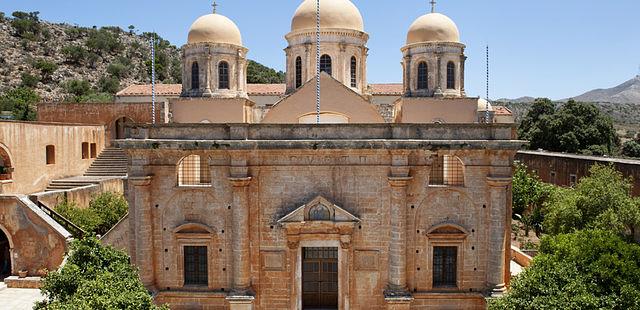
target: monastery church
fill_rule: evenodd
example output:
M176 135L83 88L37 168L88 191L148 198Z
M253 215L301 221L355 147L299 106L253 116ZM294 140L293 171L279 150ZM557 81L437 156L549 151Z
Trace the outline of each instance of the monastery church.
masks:
M217 12L199 17L189 29L187 44L182 47L182 85L156 85L157 107L151 112L151 85L133 85L120 92L112 104L41 104L38 108L39 122L100 124L101 141L89 154L119 150L126 165L123 190L131 207L127 216L102 238L103 242L127 251L140 271L141 282L152 292L157 303L168 304L171 309L291 310L308 309L395 309L486 309L486 299L503 294L510 282L511 184L514 155L524 142L517 139L511 113L480 98L468 97L465 88L465 48L456 25L450 18L434 10L417 18L407 30L406 45L396 47L403 71L402 84L368 84L367 77L368 35L359 9L349 0L321 0L319 42L316 29L316 0L301 0L285 38L286 84L247 85L248 47L243 45L241 30L233 21ZM319 106L316 96L319 79Z

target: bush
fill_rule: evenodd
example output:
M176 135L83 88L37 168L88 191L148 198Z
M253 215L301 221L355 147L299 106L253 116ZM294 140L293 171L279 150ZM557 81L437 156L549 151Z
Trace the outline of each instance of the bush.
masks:
M640 158L640 143L636 141L628 141L623 145L622 149L622 153L624 156Z
M86 80L69 80L64 83L63 87L68 94L71 94L78 97L88 95L92 92L91 88L91 84Z
M72 203L64 202L55 207L55 211L81 228L86 232L99 235L105 235L128 211L128 205L123 196L107 192L99 195L91 201L88 208L83 209Z
M36 119L36 112L34 106L41 99L33 89L22 87L20 88L16 88L8 91L0 97L0 105L5 109L9 109L13 112L14 120L32 121Z
M22 87L31 88L36 88L40 80L38 77L29 73L22 73L21 78L21 82L20 86Z
M5 20L5 14L4 12L0 12L0 22L4 22Z
M128 68L125 65L118 62L114 62L107 67L107 72L117 79L121 79L127 76L128 72Z
M555 186L542 182L538 176L527 171L527 167L521 163L516 163L514 173L512 190L513 196L513 214L514 218L520 218L525 227L525 234L528 235L529 231L533 229L538 236L543 232L543 222L544 218L543 207L552 196L556 189Z
M102 77L98 82L98 90L104 93L113 94L117 93L120 89L120 82L118 78L114 77Z
M130 258L123 252L108 246L104 246L94 237L74 241L71 245L71 253L66 264L59 271L50 272L43 280L41 292L45 297L45 301L37 302L34 308L38 310L51 309L136 309L146 310L168 309L154 305L152 296L148 292L140 281L137 271L129 262Z
M34 41L39 35L42 29L39 20L39 12L31 12L29 13L18 11L12 13L12 15L14 18L11 22L12 27L15 29L17 36L28 40Z
M615 310L640 309L640 245L626 242L613 232L594 230L543 238L539 255L534 259L533 263L512 281L510 291L503 297L490 302L489 309L501 310L566 309L611 309Z
M92 30L89 32L89 36L86 42L86 45L88 49L99 55L103 55L111 53L115 53L123 49L124 45L120 42L118 34L106 28L103 28L99 30Z
M45 60L40 59L42 60L37 60L34 64L34 68L38 69L41 73L41 77L43 81L50 81L51 77L52 74L58 69L58 65L52 62Z
M87 50L81 46L73 45L68 45L62 49L62 53L63 53L68 63L79 65L87 58Z

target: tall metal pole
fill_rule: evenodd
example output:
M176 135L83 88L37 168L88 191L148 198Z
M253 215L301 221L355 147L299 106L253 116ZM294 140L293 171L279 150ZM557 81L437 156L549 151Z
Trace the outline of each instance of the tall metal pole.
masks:
M152 124L155 125L156 123L156 98L155 83L156 79L155 64L155 35L154 33L151 39L151 45L152 75Z
M486 102L487 100L485 115L485 122L488 123L490 122L490 113L489 109L490 105L490 92L489 94L490 86L490 76L489 49L489 45L487 45L486 48Z
M316 0L316 6L317 4L316 13L316 70L317 74L316 79L316 120L317 124L320 124L320 0Z

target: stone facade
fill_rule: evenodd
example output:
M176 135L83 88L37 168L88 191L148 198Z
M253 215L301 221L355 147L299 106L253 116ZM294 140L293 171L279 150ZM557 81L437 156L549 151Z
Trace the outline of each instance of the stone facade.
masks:
M485 295L503 290L509 274L509 254L510 182L513 156L522 143L514 139L512 125L395 125L381 124L359 125L175 125L160 126L130 126L128 139L114 142L126 150L130 159L128 197L131 209L128 221L129 251L145 285L158 293L157 302L170 304L173 309L302 309L301 254L306 247L330 247L338 250L338 309L483 309ZM456 285L445 289L433 287L434 246L456 247L457 251ZM207 246L207 284L202 286L185 285L184 249L188 246ZM430 185L435 155L457 156L463 165L463 183L455 186ZM177 183L178 165L185 156L199 155L210 174L210 183L183 187ZM317 219L310 216L317 205L327 209L327 218Z

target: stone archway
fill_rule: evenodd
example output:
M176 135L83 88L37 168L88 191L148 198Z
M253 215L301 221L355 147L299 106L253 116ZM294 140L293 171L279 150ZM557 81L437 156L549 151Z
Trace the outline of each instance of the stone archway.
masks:
M120 117L114 121L112 128L113 132L112 135L112 139L124 139L125 137L125 125L128 124L134 123L136 122L132 119L127 117Z
M2 228L0 231L0 281L7 277L11 275L12 271L11 252L11 243L9 237Z
M4 146L0 144L0 181L7 180L11 180L12 178L13 167L12 166L11 158L8 151Z

